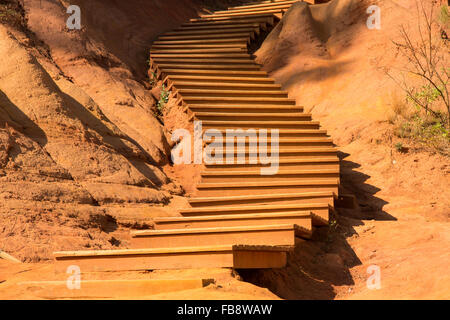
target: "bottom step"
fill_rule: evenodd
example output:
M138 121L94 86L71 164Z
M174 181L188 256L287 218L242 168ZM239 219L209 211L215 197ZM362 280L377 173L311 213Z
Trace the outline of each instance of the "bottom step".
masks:
M182 269L215 268L256 269L282 268L286 266L287 257L286 252L293 249L289 247L248 246L212 246L208 247L161 249L108 250L99 251L55 252L54 254L56 261L56 272L66 272L69 266L78 266L81 272L133 271L165 269Z
M165 248L192 247L201 246L207 243L209 246L230 245L258 245L281 246L295 246L295 225L283 225L247 226L209 228L182 229L166 230L157 230L135 231L131 233L132 237L131 248L136 249Z
M35 297L46 299L134 299L164 293L203 288L214 282L214 280L210 279L152 279L150 280L91 280L81 281L79 289L70 289L67 285L67 281L53 281L23 282L17 284L24 288L27 292L31 292Z

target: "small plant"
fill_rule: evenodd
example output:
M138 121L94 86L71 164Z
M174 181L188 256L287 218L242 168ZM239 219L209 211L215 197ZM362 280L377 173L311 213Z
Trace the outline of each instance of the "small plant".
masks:
M399 143L397 143L396 142L395 147L398 152L402 152L403 150L403 145L400 141Z
M169 101L170 91L167 90L164 84L163 83L160 97L160 98L157 104L157 108L160 114L162 114L167 103Z
M25 22L24 18L22 14L22 8L19 2L10 0L0 1L0 23L7 24L11 26L18 27L20 28L24 26Z
M336 236L337 230L339 225L337 221L333 216L330 221L329 227L327 235L327 243L330 244L333 242Z
M157 81L157 76L155 72L153 71L151 71L150 84L152 87L156 85Z
M450 14L448 10L448 6L446 5L442 5L441 8L439 16L439 21L443 26L447 26L449 24L450 20Z

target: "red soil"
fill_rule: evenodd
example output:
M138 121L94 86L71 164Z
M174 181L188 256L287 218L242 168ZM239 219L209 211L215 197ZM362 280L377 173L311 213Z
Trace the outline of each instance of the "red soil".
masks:
M186 199L180 195L191 193L200 168L173 167L169 166L170 132L176 128L189 127L187 115L170 106L164 116L165 129L156 116L155 99L145 78L147 49L155 37L193 16L200 7L196 1L165 1L159 12L150 6L142 8L139 1L130 1L107 7L100 1L74 1L86 14L84 32L70 32L64 29L64 9L58 1L25 1L29 29L36 35L0 24L0 98L0 133L0 248L26 262L40 262L50 259L53 250L102 249L126 247L129 227L152 227L151 217L176 215L176 209L186 205ZM272 271L242 272L237 276L226 270L209 270L100 275L95 279L113 277L127 278L216 276L218 283L209 288L145 298L234 299L251 298L326 299L448 299L450 283L448 274L450 237L450 166L448 158L418 149L408 142L409 153L399 153L393 145L398 141L388 120L392 113L393 97L402 93L379 69L404 62L395 54L391 42L397 36L399 21L414 22L412 1L374 1L334 0L329 3L306 8L299 6L289 14L257 53L258 58L277 81L327 129L342 152L342 191L357 196L358 210L340 209L336 216L337 224L335 228L318 230L315 241L300 242L286 269ZM33 263L15 265L0 259L0 298L31 298L30 293L22 292L14 285L21 280L55 280L51 264ZM367 6L378 4L382 10L382 30L368 30L365 25ZM371 264L381 267L381 290L370 290L366 287L367 269ZM105 10L105 15L93 14L94 10ZM240 281L238 276L258 286Z

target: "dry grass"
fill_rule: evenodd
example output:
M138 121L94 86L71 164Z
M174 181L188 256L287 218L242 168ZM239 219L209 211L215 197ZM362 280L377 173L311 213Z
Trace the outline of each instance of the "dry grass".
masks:
M389 116L389 122L393 125L394 135L406 141L416 149L423 149L432 152L436 152L446 156L450 156L450 131L442 124L440 120L431 114L413 106L412 103L397 95L392 95L390 104L392 112Z
M18 0L0 0L0 23L19 29L23 29L26 25L26 21L24 17L24 12L23 8L21 4Z

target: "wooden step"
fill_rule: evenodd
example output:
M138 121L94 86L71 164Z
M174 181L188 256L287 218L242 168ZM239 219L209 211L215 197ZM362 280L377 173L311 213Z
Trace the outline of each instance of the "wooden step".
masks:
M299 112L293 113L242 113L238 113L232 112L227 113L219 112L195 112L195 118L201 120L224 121L233 121L237 120L242 121L306 121L311 120L311 114Z
M157 58L169 59L169 58L182 60L189 59L197 58L202 59L211 59L216 58L217 60L224 59L239 59L238 61L245 59L254 63L254 61L249 59L251 56L247 53L222 53L194 54L190 54L188 53L184 54L156 53L151 55L151 56L156 62ZM210 62L212 61L206 60L204 60ZM236 60L231 60L234 61Z
M219 20L244 19L249 19L253 17L259 18L268 16L269 15L273 15L279 13L281 13L285 10L281 9L276 9L272 10L260 10L249 12L225 13L227 14L216 14L200 15L201 21ZM195 20L190 20L193 22L197 21L194 19Z
M256 85L261 84L263 85L268 84L274 84L274 80L270 78L265 78L238 76L207 76L185 75L174 75L170 77L170 80L176 83L181 82L196 83L197 81L201 83L208 81L214 83L219 82L225 85L229 84L231 85L244 83Z
M231 70L236 71L259 71L261 66L254 64L240 64L236 65L226 64L210 64L206 63L198 64L184 64L170 63L172 64L165 63L161 63L157 65L163 71L167 70L176 69L193 70L197 69L203 71L214 71L215 74L219 74L223 71Z
M55 268L57 272L65 273L68 267L74 265L80 267L82 273L91 272L124 271L132 271L168 269L226 268L249 269L283 268L286 264L286 253L292 248L282 247L258 246L203 246L205 247L185 248L141 249L115 250L80 251L68 252L55 252L54 255L56 261Z
M228 183L201 183L197 185L197 190L196 197L234 196L247 195L258 195L270 193L279 194L295 193L330 192L338 195L339 179L332 178L324 179L314 178L316 179L306 180L306 179L298 181L293 180L289 181L252 182Z
M186 75L207 76L228 75L234 77L242 76L245 77L258 77L263 78L267 76L267 74L265 71L251 70L235 71L237 70L208 70L186 69L162 68L161 69L163 72L171 76L176 75Z
M258 69L262 68L252 60L244 59L184 59L162 58L155 58L154 61L160 66L168 65L172 65L174 68L178 68L180 63L183 63L187 65L196 65L196 68L201 67L206 68L212 65L220 65L220 67L228 69L234 66L239 69L243 68L250 69Z
M297 2L300 0L293 0L289 1L281 0L271 0L267 1L261 1L256 4L252 4L239 6L234 6L227 8L230 10L240 9L257 8L263 8L270 7L274 5L285 4L292 4Z
M278 153L280 158L285 159L295 157L307 159L307 156L337 156L338 149L334 147L325 146L310 146L304 147L292 146L283 146L278 148ZM222 153L224 156L229 155L243 154L248 155L248 153L262 152L260 144L257 150L252 146L250 149L249 146L241 147L242 146L232 148L232 146L228 147L225 145L220 146L222 147L217 146L212 150L213 154L218 153ZM272 145L267 145L267 152L270 156Z
M266 23L269 25L274 25L276 18L273 14L267 14L262 16L244 17L223 18L215 19L206 19L198 18L190 19L189 23L182 24L182 27L189 26L187 27L198 26L213 26L213 27L225 25L232 25L248 23Z
M248 51L243 47L236 47L214 48L171 48L167 46L164 48L152 48L150 52L152 56L163 53L172 55L177 54L195 54L216 53L245 53Z
M257 105L259 104L251 105L233 105L205 104L201 105L189 104L189 109L195 113L206 112L231 113L239 112L246 113L295 113L302 112L303 108L298 106L286 105Z
M208 207L184 209L180 211L181 215L185 217L200 217L220 215L229 215L258 214L281 214L302 211L307 211L312 213L313 219L313 225L319 226L328 224L330 206L325 203L311 203L309 204L296 204L270 205L228 206Z
M156 248L160 248L195 247L207 244L211 246L230 245L260 245L295 247L295 225L270 225L268 226L248 226L226 227L202 228L190 229L156 230L132 231L131 234L132 238L131 245L133 249Z
M165 33L163 37L170 36L194 35L207 35L216 34L214 35L232 34L239 33L237 34L256 32L254 33L259 33L259 27L248 27L244 28L239 28L231 29L229 28L225 29L221 28L211 29L212 28L197 30L179 30Z
M236 196L222 197L224 196L214 197L195 197L189 199L189 203L193 208L204 207L210 207L246 205L286 204L303 203L305 204L310 203L325 203L330 206L334 206L334 195L330 192L311 192L313 193L269 194Z
M270 161L271 151L277 152L278 158L283 160L301 158L305 159L317 156L337 156L337 149L333 147L316 145L310 146L291 146L293 145L278 146L278 149L275 144L260 145L256 146L256 144L248 144L244 146L238 145L229 145L229 146L221 144L211 143L208 140L205 144L208 154L212 155L211 161L215 159L215 156L222 155L222 158L220 162L231 161L236 161L236 156L239 156L248 161L249 155L257 159L254 161L248 163L258 164L255 162L259 159L261 164L268 164L263 161L263 157L268 157ZM272 156L274 159L275 155Z
M80 280L80 289L69 289L67 285L67 281L49 281L21 282L17 284L22 290L25 290L35 297L54 300L69 299L133 299L147 297L158 294L188 290L199 289L214 283L214 279L153 279L147 280L141 279L139 280Z
M300 129L292 129L280 128L282 129L278 129L279 137L280 138L306 137L323 137L327 136L327 131L316 128ZM231 129L229 128L222 128L218 130L224 138L227 134L227 129ZM272 132L268 131L268 137L270 137L271 133ZM204 130L203 134L207 131L205 130Z
M275 15L279 15L281 17L283 13L287 11L289 8L289 6L283 5L279 6L275 6L270 8L258 9L260 8L246 9L240 9L225 11L216 11L209 15L201 15L207 19L211 19L209 17L221 18L232 17L240 16L241 17L256 15L258 15L262 13L271 12Z
M203 49L208 50L215 50L228 49L243 50L243 52L247 52L247 45L243 43L241 44L226 43L222 44L165 44L161 45L155 44L151 47L151 51L174 50L188 50L192 49L203 50Z
M224 90L256 90L260 91L267 90L281 90L281 85L269 83L270 84L260 83L247 83L242 81L242 80L238 83L232 83L216 82L212 81L208 82L196 81L185 81L173 80L174 85L179 89L193 89Z
M233 172L223 171L203 171L201 175L201 183L240 183L241 181L252 182L260 182L262 183L274 181L283 181L287 182L292 180L297 181L328 178L339 178L339 170L312 169L308 170L278 170L276 174L272 175L262 175L261 170L251 171L243 171L241 172L237 171Z
M175 41L198 40L213 40L232 39L243 38L250 39L254 39L255 35L255 34L254 30L250 32L232 33L226 34L222 34L200 35L190 35L168 36L162 36L158 38L158 41Z
M264 138L260 137L256 134L253 137L245 133L244 134L231 137L224 136L221 138L217 138L213 139L214 143L232 145L248 146L251 143L258 143L258 145L264 144L270 146L274 142L278 143L280 147L281 146L322 146L320 147L326 146L333 147L333 142L331 138L327 137L300 137L280 138L273 140L269 136ZM204 134L204 139L211 139L207 133ZM210 144L212 141L207 141L206 144Z
M226 31L235 29L250 28L264 28L265 24L264 22L250 22L246 23L240 23L225 25L220 25L212 26L210 25L204 26L193 24L186 25L176 29L173 31L186 31L190 30L194 31L207 30L219 30Z
M235 120L226 121L224 120L208 120L206 121L202 121L203 128L208 129L249 129L247 128L256 129L270 129L274 130L285 129L319 129L320 123L316 121L249 121L241 120L243 121ZM183 100L188 103L194 100L195 97L183 97ZM226 98L219 97L221 98L215 98L218 100L225 101ZM275 98L268 98L264 99L260 99L266 101L269 99L277 99ZM203 98L203 97L196 100L196 102ZM256 100L260 98L254 98Z
M245 37L234 38L218 39L204 39L182 40L158 40L153 43L156 45L189 45L194 44L192 45L214 44L234 44L242 46L247 44L250 40L251 36Z
M210 216L188 217L162 218L154 218L155 228L158 230L201 228L252 226L279 225L296 225L296 236L304 238L309 238L312 233L312 224L311 213L306 211L302 211L298 212L265 214L218 215Z
M340 166L340 162L338 157L337 156L321 157L310 157L306 159L280 159L278 164L280 170L286 169L289 170L296 170L315 169L319 168L335 170L339 170ZM205 164L206 169L211 170L227 170L228 172L239 171L245 171L247 170L252 171L258 169L259 171L261 167L269 167L266 165L256 164L251 164L247 163L243 164L228 164L227 165L225 161L223 164Z
M289 9L290 7L294 2L293 0L292 2L282 3L277 3L267 4L261 5L257 7L237 7L222 11L215 11L214 14L218 14L237 13L251 12L265 10L285 9Z
M281 97L288 98L288 93L284 91L278 90L235 90L229 89L225 90L203 89L186 89L182 88L177 91L183 96L196 97L249 97L276 97L274 98Z
M296 105L296 100L287 98L257 97L225 97L221 98L213 97L203 97L187 96L183 96L184 101L190 104L208 104L212 103L223 104L267 104L274 105L272 104L289 105Z

